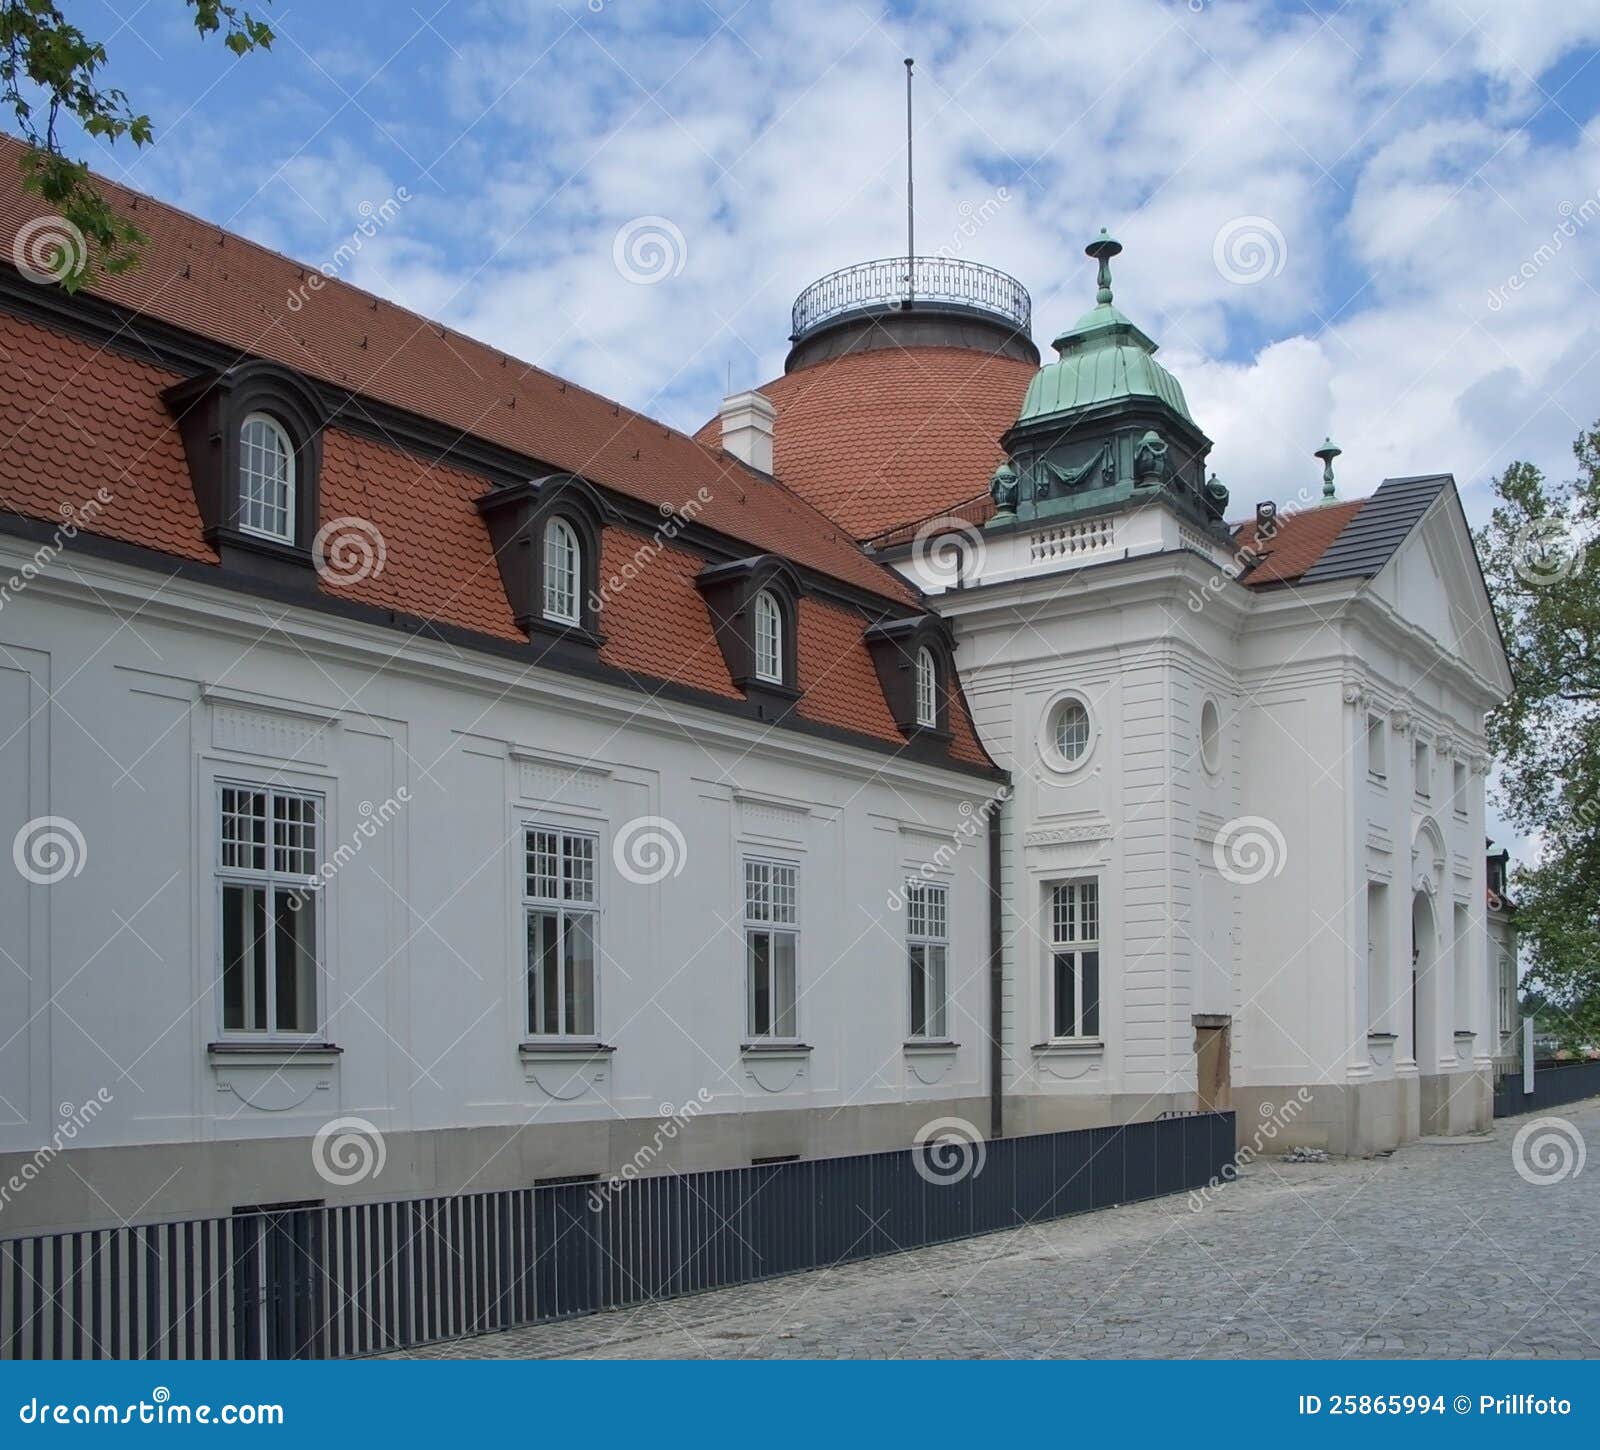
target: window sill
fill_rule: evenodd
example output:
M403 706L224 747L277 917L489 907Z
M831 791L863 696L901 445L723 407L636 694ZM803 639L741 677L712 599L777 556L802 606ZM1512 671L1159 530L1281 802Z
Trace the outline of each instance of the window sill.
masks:
M904 1041L903 1051L914 1053L922 1052L933 1053L953 1052L959 1048L960 1044L950 1039L911 1038Z
M1455 1031L1454 1036L1457 1041L1466 1040L1470 1041L1475 1039L1477 1035L1476 1030L1466 1029L1459 1029Z
M207 1044L207 1055L213 1066L244 1066L273 1067L293 1065L323 1065L335 1061L344 1052L342 1047L327 1042L285 1041L241 1042L219 1041Z
M1372 1044L1394 1043L1397 1039L1397 1034L1391 1032L1374 1030L1367 1033L1367 1040Z
M811 1045L801 1042L765 1041L747 1042L741 1043L740 1050L742 1056L781 1057L795 1057L809 1055L813 1050Z
M580 1039L564 1040L553 1039L547 1041L529 1040L519 1043L518 1052L523 1059L538 1058L595 1058L607 1056L615 1052L615 1046L595 1040L584 1040Z
M1070 1055L1102 1052L1105 1044L1102 1038L1053 1039L1034 1044L1031 1049L1035 1054L1047 1056L1054 1055Z

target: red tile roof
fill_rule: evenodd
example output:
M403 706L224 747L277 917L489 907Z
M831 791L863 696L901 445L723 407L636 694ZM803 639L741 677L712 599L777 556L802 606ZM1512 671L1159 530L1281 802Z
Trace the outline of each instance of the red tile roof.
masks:
M1343 529L1360 511L1366 500L1358 499L1281 514L1276 521L1276 532L1271 538L1258 541L1256 520L1251 519L1238 526L1234 539L1239 549L1261 553L1262 562L1243 576L1243 582L1252 587L1291 582L1305 574L1333 543Z
M913 542L919 532L932 523L940 533L958 530L964 524L982 525L994 514L995 506L991 495L986 492L980 496L960 502L941 510L929 519L919 519L865 541L869 548L880 551Z
M915 597L898 577L872 562L803 501L662 423L341 282L322 279L315 270L147 197L100 179L106 197L150 238L138 266L119 276L96 278L88 291L162 321L450 426L649 502L681 504L706 485L714 496L699 516L703 523L744 542L905 604ZM16 164L25 147L0 136L0 253L9 258L17 229L49 211L36 196L22 191ZM319 289L306 295L304 285L316 275Z
M869 350L821 361L769 382L759 390L775 405L774 469L784 484L837 521L853 537L864 540L936 514L981 492L1003 456L998 439L1014 423L1035 367L1022 360L954 347L916 347ZM709 444L720 443L720 422L713 418L696 435Z
M918 605L916 593L795 494L653 420L337 282L328 282L295 312L286 300L308 274L298 264L168 208L106 184L105 190L151 239L139 266L117 278L96 278L90 292L160 321L456 428L666 510L710 492L697 522L763 552L773 552L901 609ZM51 522L105 485L112 499L85 530L204 565L219 562L205 538L183 449L161 392L180 378L168 368L22 317L0 311L0 509ZM490 487L485 477L340 428L337 419L324 430L320 516L370 518L385 536L385 567L345 590L319 579L319 591L510 641L520 641L476 499ZM664 549L606 602L601 660L636 675L738 700L693 577L705 562L681 541ZM862 636L873 610L808 595L801 605L800 717L900 746ZM9 256L16 228L45 209L19 188L16 143L0 139L0 255ZM620 573L646 538L624 525L607 525L603 538L603 576ZM952 758L990 769L963 704L952 710Z

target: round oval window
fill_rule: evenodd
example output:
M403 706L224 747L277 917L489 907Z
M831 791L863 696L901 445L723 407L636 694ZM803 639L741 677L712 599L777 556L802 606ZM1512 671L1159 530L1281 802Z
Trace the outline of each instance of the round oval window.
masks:
M1055 719L1054 740L1057 751L1066 762L1075 762L1083 757L1088 747L1090 739L1090 722L1087 709L1080 701L1068 700L1058 708Z
M1218 768L1220 755L1220 727L1218 710L1214 701L1207 699L1203 705L1200 724L1200 745L1202 761L1207 770L1215 772Z

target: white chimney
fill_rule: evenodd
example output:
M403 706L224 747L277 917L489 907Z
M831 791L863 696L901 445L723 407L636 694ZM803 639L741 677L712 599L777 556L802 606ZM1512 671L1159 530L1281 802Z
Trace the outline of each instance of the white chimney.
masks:
M761 472L771 475L774 461L773 445L776 410L773 404L759 391L746 391L725 397L720 409L722 447L729 453Z

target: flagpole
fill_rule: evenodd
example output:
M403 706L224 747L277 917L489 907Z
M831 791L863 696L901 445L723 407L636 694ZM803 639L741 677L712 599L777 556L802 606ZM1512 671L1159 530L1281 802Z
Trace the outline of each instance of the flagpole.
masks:
M908 266L906 299L909 303L914 296L915 288L914 274L915 264L913 187L912 73L915 58L907 57L904 61L906 72L907 183L907 248Z

